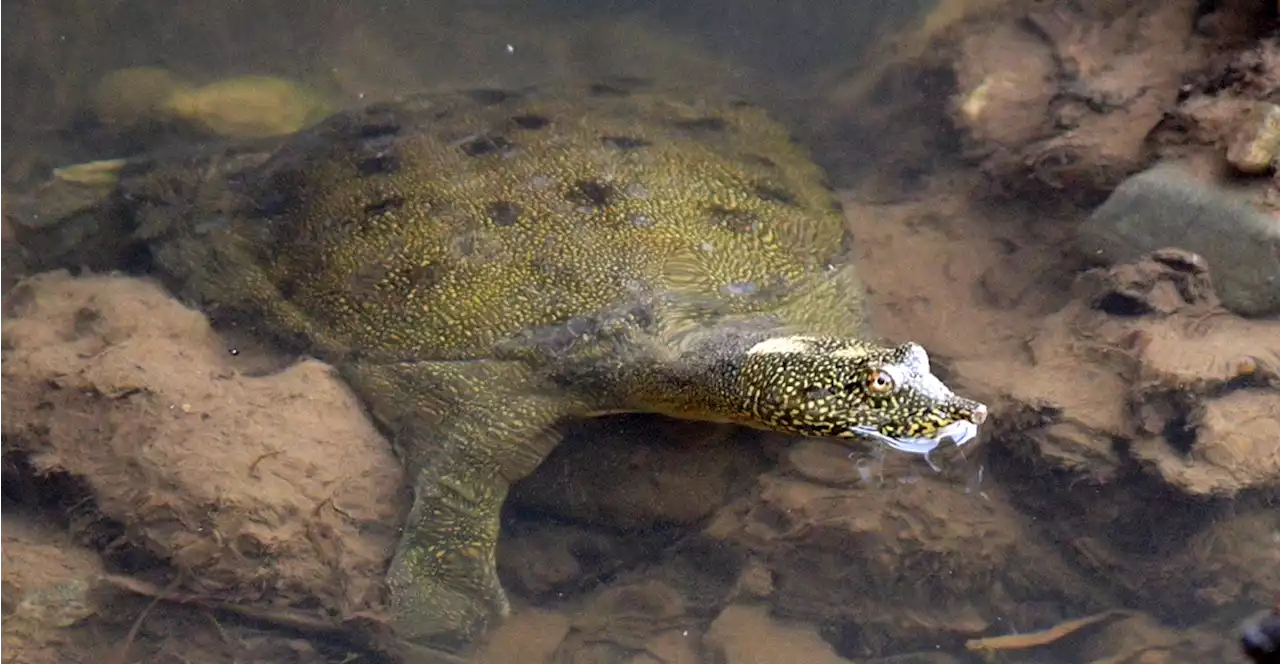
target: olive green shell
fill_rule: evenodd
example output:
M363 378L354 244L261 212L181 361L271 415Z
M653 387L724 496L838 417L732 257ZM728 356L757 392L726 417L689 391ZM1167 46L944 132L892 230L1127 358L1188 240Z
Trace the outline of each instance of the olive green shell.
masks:
M339 114L295 136L247 178L250 213L233 215L225 238L251 258L232 276L198 290L221 304L240 299L246 308L267 312L273 326L335 351L355 350L371 361L477 358L491 354L496 344L523 330L561 323L656 294L678 293L715 302L723 311L745 313L777 306L777 298L822 273L845 252L843 217L821 173L785 131L754 106L600 83L589 87L425 95ZM173 264L192 264L190 255Z

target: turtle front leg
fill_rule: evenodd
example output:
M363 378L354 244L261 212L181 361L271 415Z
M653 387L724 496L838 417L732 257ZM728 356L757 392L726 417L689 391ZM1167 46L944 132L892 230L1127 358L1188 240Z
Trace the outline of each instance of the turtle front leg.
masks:
M511 610L509 602L497 576L495 554L499 531L499 515L509 487L490 470L470 463L448 463L419 470L414 481L414 501L386 577L395 635L416 644L442 647L452 651L465 649Z
M414 501L386 577L395 638L414 644L456 652L465 650L511 610L498 576L495 562L501 509L511 483L533 471L561 438L556 423L579 410L565 395L535 389L523 364L487 360L457 362L409 362L386 365L359 364L346 368L346 378L369 406L374 417L393 440L413 482Z

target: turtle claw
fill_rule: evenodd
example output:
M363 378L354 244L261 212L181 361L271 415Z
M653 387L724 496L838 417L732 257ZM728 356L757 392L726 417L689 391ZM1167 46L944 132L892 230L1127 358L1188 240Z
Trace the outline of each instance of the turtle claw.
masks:
M931 457L932 450L923 453L924 459L929 466L937 473L941 473L942 471L941 467L934 462Z

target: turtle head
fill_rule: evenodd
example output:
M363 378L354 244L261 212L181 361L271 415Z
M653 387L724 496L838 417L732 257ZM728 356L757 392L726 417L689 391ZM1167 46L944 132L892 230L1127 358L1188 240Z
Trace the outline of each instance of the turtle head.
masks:
M872 439L898 450L926 456L948 438L958 447L972 440L988 412L984 404L958 396L931 372L928 354L920 345L911 342L895 346L880 346L852 339L808 336L781 336L767 339L750 346L738 367L736 389L746 421L751 426L802 435L850 439Z

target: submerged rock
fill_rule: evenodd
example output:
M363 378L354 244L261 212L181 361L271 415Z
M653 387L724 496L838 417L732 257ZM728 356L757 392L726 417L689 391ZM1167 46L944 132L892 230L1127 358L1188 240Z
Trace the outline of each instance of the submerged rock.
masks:
M1270 103L1257 103L1251 108L1252 112L1237 130L1227 150L1227 160L1238 170L1244 173L1255 174L1264 173L1272 169L1280 152L1280 106Z
M152 282L122 277L74 278L56 271L20 283L7 296L4 326L3 396L5 449L27 454L37 474L64 473L85 483L98 513L128 526L122 542L148 552L186 575L182 589L216 602L269 604L282 609L341 616L375 606L402 508L402 471L390 448L328 366L310 359L273 374L256 365L249 350L233 353L200 313L184 307Z
M849 664L850 660L841 657L810 626L784 623L771 617L765 606L734 604L727 607L712 623L704 638L703 646L708 656L707 661L722 662L729 664L785 664L791 662L804 662L808 664Z
M212 135L236 138L264 137L291 134L332 113L333 106L318 93L290 80L273 76L253 75L226 78L200 86L191 85L170 71L157 67L132 67L113 72L102 79L91 95L90 108L103 123L115 130L121 130L144 123L167 123L178 119Z
M265 137L292 134L323 118L334 109L317 94L289 80L268 76L243 76L218 81L196 88L179 90L166 99L160 108L213 134L231 137Z
M76 624L103 611L102 598L93 594L97 577L103 573L102 563L93 552L66 541L66 535L55 527L27 516L12 515L7 507L3 522L4 573L2 578L4 595L3 624L4 661L37 664L64 662L69 655L86 647L90 639L86 631L73 629Z
M1280 221L1265 214L1225 190L1198 179L1179 166L1165 164L1126 179L1080 228L1076 246L1087 258L1109 264L1130 263L1159 249L1178 248L1196 253L1207 261L1217 295L1225 307L1243 316L1264 316L1280 312Z

